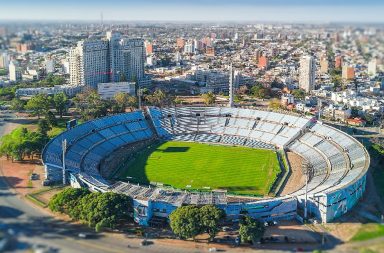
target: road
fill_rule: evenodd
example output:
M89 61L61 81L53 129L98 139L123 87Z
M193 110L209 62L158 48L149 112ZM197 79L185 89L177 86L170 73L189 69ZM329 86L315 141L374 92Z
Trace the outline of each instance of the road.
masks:
M128 252L199 252L194 249L172 247L171 245L154 243L148 246L140 246L140 239L132 239L119 235L100 233L89 239L81 239L77 237L80 232L92 232L86 226L67 222L56 219L44 210L34 206L17 194L8 184L6 179L1 170L3 165L0 160L0 224L5 224L6 229L13 234L13 238L9 252L31 252L30 249L35 245L40 244L50 248L54 249L54 252L73 253L79 252L86 253L92 253L105 252L109 253ZM0 137L3 133L6 122L0 122Z

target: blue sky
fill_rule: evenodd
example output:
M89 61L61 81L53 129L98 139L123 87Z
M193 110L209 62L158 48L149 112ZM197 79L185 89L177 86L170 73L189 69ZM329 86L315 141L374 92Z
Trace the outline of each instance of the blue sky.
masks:
M378 0L277 0L161 0L43 0L0 0L0 20L98 20L102 11L105 20L124 20L128 21L135 20L194 21L273 21L298 22L384 22L384 0Z

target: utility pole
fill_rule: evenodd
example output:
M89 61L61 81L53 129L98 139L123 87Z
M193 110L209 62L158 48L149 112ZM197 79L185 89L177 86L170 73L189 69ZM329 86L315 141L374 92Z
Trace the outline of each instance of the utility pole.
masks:
M63 181L63 185L66 185L66 174L65 161L65 157L67 146L67 141L65 138L62 142L62 171Z

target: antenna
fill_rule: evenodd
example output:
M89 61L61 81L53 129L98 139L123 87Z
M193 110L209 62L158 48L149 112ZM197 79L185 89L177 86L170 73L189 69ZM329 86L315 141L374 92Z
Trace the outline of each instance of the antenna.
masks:
M103 12L100 12L100 23L103 28Z

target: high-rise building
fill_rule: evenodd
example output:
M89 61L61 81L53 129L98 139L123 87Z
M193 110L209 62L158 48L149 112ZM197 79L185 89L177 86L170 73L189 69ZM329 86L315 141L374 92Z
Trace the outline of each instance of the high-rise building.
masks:
M355 75L355 71L353 66L344 65L342 68L342 78L346 80L350 80L354 79Z
M10 81L21 81L22 79L22 72L17 62L11 61L9 65L9 77Z
M372 59L368 64L368 68L367 73L368 71L368 75L373 76L375 76L377 72L377 61L376 59Z
M315 84L315 64L314 60L312 56L303 56L300 61L300 68L299 83L299 87L307 92L309 92L314 88Z
M185 44L185 39L183 38L177 38L176 40L176 44L177 48L182 49L184 48Z
M268 63L268 58L264 55L262 56L260 56L258 60L258 68L263 69L267 69L268 67L269 61Z
M328 73L329 67L329 62L326 56L322 56L320 60L320 71L323 75L324 74Z
M117 33L107 32L107 39L99 40L87 40L79 42L77 47L71 49L70 54L70 81L71 85L86 85L93 88L97 88L97 84L101 83L127 81L139 81L144 79L144 66L146 55L143 39L133 38L123 38Z
M46 59L45 64L45 69L47 74L52 73L55 71L55 64L54 60L50 59Z
M335 59L335 68L338 69L342 67L343 65L343 57L341 56L336 56Z
M187 54L193 54L195 51L194 45L193 41L189 41L185 43L184 48L184 53Z
M7 69L9 68L9 56L6 52L2 52L1 54L0 52L0 68Z

